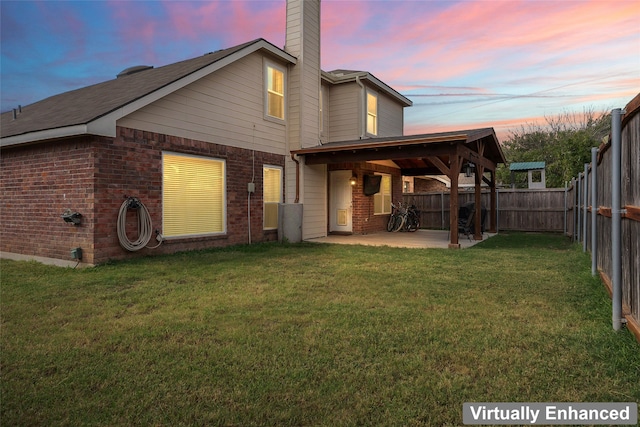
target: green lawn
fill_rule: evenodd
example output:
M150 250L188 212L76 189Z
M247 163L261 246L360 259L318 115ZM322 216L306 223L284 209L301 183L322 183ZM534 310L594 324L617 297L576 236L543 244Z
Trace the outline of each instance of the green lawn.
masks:
M430 250L311 244L288 245L263 244L118 262L89 269L76 270L1 260L1 426L103 425L108 426L150 425L301 426L373 425L377 426L462 425L462 403L475 401L568 402L640 402L640 346L627 330L615 334L611 327L611 303L599 279L591 277L589 257L561 236L511 233L497 236L466 250Z

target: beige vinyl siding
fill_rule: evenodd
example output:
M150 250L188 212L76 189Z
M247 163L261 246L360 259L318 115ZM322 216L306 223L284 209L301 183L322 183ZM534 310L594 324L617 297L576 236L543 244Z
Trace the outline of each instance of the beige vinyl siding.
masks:
M328 142L328 131L330 124L329 117L330 95L330 91L328 86L323 84L321 87L321 101L320 128L320 132L322 143Z
M359 139L366 125L366 102L361 87L355 82L336 84L330 87L327 106L328 112L328 128L326 132L329 142ZM377 96L377 135L372 135L365 132L368 137L379 137L403 135L404 110L402 105L386 94L368 85L366 89Z
M301 103L300 96L295 95L297 90L298 92L300 85L300 73L294 68L290 70L288 81L289 83L288 88L289 92L287 100L287 119L289 135L289 150L300 149L301 147L301 137L300 124L302 115L300 109Z
M319 12L319 2L293 1L287 3L287 16L286 51L299 58L295 67L290 68L289 85L289 125L290 149L305 148L316 146L320 137L319 118L320 65Z
M302 29L301 22L302 12L301 3L295 2L286 2L286 34L287 38L286 43L287 51L292 53L294 55L301 51Z
M297 166L295 162L288 156L285 157L284 176L284 203L294 203L296 194L296 170Z
M304 45L303 72L303 83L302 94L303 106L302 129L302 147L310 147L318 145L318 141L320 134L319 102L321 81L320 73L320 42L319 13L320 2L305 2L303 4L305 17L304 22L304 34L303 41Z
M287 114L287 119L289 135L289 150L301 148L300 135L300 96L296 96L301 84L301 74L299 71L300 63L295 66L289 68L288 83ZM286 5L286 51L294 56L299 57L302 50L302 27L301 23L302 15L302 10L301 3L295 2L287 2ZM287 169L286 175L288 179L291 175ZM286 188L290 189L289 181Z
M328 131L329 135L329 141L340 141L358 139L362 133L360 128L362 121L361 115L364 107L362 104L363 100L361 89L355 82L332 86L330 91L329 120L330 126Z
M303 222L302 239L308 239L318 237L322 237L327 235L327 170L326 165L302 166L303 170L302 173L304 177L304 184L302 202L304 203L303 214Z
M403 115L404 111L402 106L384 93L382 92L378 92L378 137L394 136L403 135Z
M264 71L263 56L259 51L241 59L119 120L116 125L137 129L244 148L285 155L285 124L264 120Z

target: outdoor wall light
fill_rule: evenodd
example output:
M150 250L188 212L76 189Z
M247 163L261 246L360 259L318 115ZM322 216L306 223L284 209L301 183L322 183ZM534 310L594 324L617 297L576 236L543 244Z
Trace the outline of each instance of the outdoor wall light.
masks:
M464 172L466 177L470 177L473 175L475 167L475 164L470 162L467 162L464 167Z
M349 182L351 186L355 186L357 183L357 175L355 174L350 178Z
M74 225L78 225L82 222L81 221L82 214L81 214L77 212L73 212L69 209L66 209L61 216L64 221L68 223L72 223Z

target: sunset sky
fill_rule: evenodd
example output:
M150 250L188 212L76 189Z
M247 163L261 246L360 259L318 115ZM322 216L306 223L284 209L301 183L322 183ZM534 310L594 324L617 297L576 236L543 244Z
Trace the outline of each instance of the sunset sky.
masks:
M502 141L511 129L565 112L604 111L624 107L640 90L640 1L486 1L405 1L401 0L367 1L326 0L322 1L322 68L327 71L339 68L368 71L412 100L415 106L405 109L405 135L494 126ZM261 37L282 48L285 36L285 1L13 1L1 0L1 111L5 111L66 91L114 78L121 70L134 65L165 65Z

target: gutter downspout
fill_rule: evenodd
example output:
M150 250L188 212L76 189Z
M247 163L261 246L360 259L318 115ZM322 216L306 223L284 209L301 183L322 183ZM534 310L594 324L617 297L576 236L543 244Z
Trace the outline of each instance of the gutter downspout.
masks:
M611 231L612 253L612 326L615 331L621 330L622 324L622 300L621 267L621 157L621 119L622 111L620 108L612 110L612 123L611 128L612 140L611 144L612 172L612 197L611 202L612 220Z
M363 109L366 108L366 91L364 86L360 80L360 76L358 75L357 75L355 80L358 85L360 86L362 95L362 102L361 104ZM360 140L364 139L365 135L365 124L364 120L365 114L364 109L360 115L359 121L360 129Z
M296 181L295 187L296 185L295 194L295 198L294 203L299 203L299 196L300 190L299 192L300 186L300 166L299 161L295 159L295 154L291 152L291 157L292 161L294 161L296 165L296 178L295 183Z
M592 159L591 166L592 179L591 186L591 238L592 268L592 276L595 276L597 272L597 215L598 208L597 197L597 159L598 147L592 147L591 152Z

